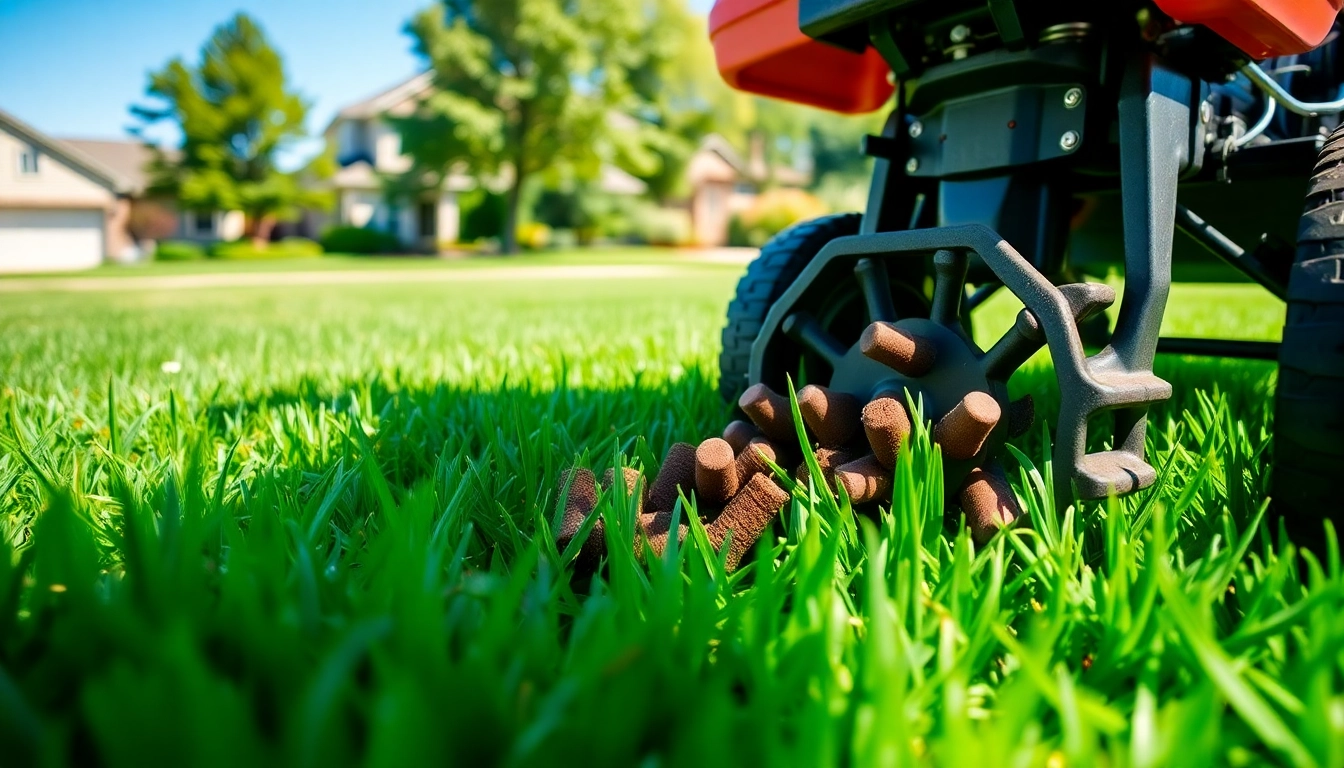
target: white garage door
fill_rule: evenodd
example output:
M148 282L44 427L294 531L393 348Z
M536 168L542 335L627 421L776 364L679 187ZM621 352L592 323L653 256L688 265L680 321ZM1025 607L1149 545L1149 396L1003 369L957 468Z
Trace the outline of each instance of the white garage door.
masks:
M38 272L89 268L101 263L104 250L104 212L99 210L57 209L0 209L0 272Z

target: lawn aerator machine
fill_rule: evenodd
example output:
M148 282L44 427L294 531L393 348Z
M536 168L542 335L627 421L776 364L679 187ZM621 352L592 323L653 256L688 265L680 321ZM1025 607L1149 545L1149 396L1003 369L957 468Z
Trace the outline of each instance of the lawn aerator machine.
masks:
M783 464L789 445L799 445L785 389L790 379L801 385L797 404L819 466L857 503L889 499L892 466L912 427L911 402L920 402L943 454L949 509L961 508L974 535L982 541L1020 513L997 459L1006 439L1033 423L1031 396L1009 402L1007 380L1035 351L1048 346L1062 396L1054 434L1054 481L1059 504L1137 491L1155 483L1157 473L1144 457L1148 408L1171 397L1171 386L1152 372L1157 352L1279 360L1273 500L1290 524L1319 535L1321 519L1338 507L1337 476L1344 466L1344 216L1344 66L1336 25L1342 0L1131 0L1083 3L1072 0L717 0L709 19L719 70L735 88L836 111L867 112L891 106L882 135L867 137L861 150L876 159L866 210L797 224L767 243L739 283L722 336L720 391L749 417L695 450L680 445L668 461L683 488L720 502L752 476L761 449ZM1287 320L1280 344L1159 337L1175 259L1210 258L1202 249L1288 302ZM968 332L976 307L1003 289L1024 305L1011 329L986 350ZM1076 280L1121 265L1125 284L1113 330L1104 311L1117 299L1110 286ZM749 510L738 536L760 534L759 515ZM757 506L784 503L756 490ZM585 518L574 509L569 532Z

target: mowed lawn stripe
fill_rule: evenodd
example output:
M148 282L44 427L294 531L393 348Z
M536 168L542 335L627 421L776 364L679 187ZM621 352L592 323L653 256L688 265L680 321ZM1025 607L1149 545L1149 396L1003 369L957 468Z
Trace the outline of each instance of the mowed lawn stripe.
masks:
M144 291L248 287L352 285L411 283L440 283L512 281L659 279L686 273L687 269L673 265L631 265L585 265L498 267L479 269L360 270L325 272L300 271L292 272L232 272L134 277L50 277L0 281L0 293L20 293L50 291L69 292Z

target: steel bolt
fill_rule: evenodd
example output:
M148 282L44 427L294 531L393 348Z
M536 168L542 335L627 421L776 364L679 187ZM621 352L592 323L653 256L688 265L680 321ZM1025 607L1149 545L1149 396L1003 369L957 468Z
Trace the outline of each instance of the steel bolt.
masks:
M971 31L967 25L957 25L950 31L950 40L954 43L959 44L964 42L970 37Z
M1066 151L1072 151L1078 146L1080 138L1079 134L1075 131L1066 131L1061 137L1059 144L1062 149Z
M914 174L918 169L920 164L917 158L911 157L907 162L905 167L907 174Z
M1074 87L1068 89L1063 97L1064 104L1067 109L1074 109L1082 103L1083 96L1083 92L1081 88Z
M908 128L908 135L912 138L918 138L922 133L923 127L921 121L916 120L910 124Z

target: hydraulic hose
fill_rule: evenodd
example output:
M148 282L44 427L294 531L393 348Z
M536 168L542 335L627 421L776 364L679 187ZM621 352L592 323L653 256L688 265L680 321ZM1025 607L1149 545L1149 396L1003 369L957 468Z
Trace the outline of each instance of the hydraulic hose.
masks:
M1242 69L1249 79L1262 89L1275 101L1289 111L1304 116L1315 116L1344 112L1344 99L1327 102L1305 102L1296 98L1285 89L1268 73L1255 63L1248 63Z

